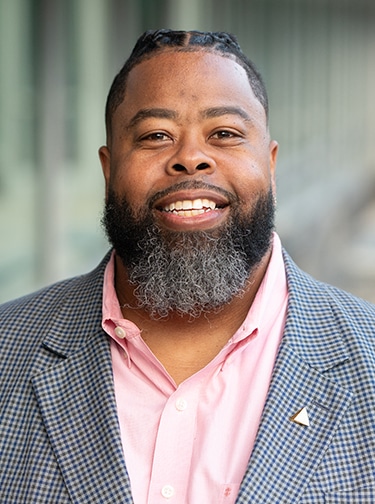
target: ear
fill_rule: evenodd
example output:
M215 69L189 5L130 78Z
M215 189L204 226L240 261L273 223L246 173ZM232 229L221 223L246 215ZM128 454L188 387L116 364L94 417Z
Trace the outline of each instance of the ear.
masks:
M106 146L102 146L99 150L99 156L105 181L105 190L106 198L107 198L109 187L111 171L111 156L109 148Z
M269 150L269 159L270 173L273 192L276 197L276 169L278 150L279 146L277 141L273 140L270 141Z

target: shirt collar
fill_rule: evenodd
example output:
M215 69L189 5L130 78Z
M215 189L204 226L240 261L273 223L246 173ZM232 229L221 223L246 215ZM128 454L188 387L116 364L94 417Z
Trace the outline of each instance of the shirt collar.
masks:
M231 341L237 342L256 331L260 329L267 332L272 326L275 319L284 305L288 290L285 270L280 239L276 232L273 235L273 247L271 257L267 269L255 298L243 323L234 335Z

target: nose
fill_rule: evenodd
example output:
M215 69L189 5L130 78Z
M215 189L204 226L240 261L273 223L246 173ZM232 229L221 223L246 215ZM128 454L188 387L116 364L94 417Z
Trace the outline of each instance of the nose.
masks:
M182 143L169 160L167 166L167 170L168 174L173 175L184 174L193 175L199 172L212 173L215 169L216 164L214 160L207 152L207 147L200 145L198 142L191 139L191 141Z
M186 162L186 166L179 163L174 163L176 164L172 165L172 169L176 172L186 172L190 174L192 174L196 171L202 171L207 169L211 167L210 166L209 164L205 162L201 162L203 163L199 163L195 168L192 164L191 168Z

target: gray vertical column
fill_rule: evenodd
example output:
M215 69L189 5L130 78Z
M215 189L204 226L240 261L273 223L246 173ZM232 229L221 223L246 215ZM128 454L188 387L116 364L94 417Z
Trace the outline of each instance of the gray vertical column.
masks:
M69 72L72 77L71 86L72 102L68 104L71 127L69 131L71 144L69 148L70 154L65 163L64 208L64 270L68 276L92 267L100 257L104 239L99 226L99 221L104 198L104 184L98 156L98 148L105 143L104 110L107 91L112 75L108 70L108 61L113 50L108 41L110 32L109 23L111 2L104 0L71 0L72 33L73 44L67 58Z
M36 81L37 111L37 189L36 212L36 270L38 283L47 283L54 280L60 275L61 265L62 237L62 203L61 199L64 152L65 148L65 96L64 92L65 78L64 39L64 0L40 0L36 17L37 40L35 65L37 70Z
M366 145L364 155L364 160L366 169L371 177L373 177L375 172L375 144L374 140L375 136L375 55L375 7L372 0L367 0L366 11L366 22L365 31L366 43L365 50L366 54L365 81L366 111L364 125Z
M0 63L1 67L0 76L0 146L1 150L0 171L0 197L2 190L5 190L6 180L11 174L9 168L19 164L19 146L17 145L20 140L19 121L19 117L23 113L22 109L23 105L21 98L20 85L24 68L22 64L23 47L25 43L25 36L26 30L19 30L20 25L24 29L23 0L0 0Z
M33 110L30 89L32 79L30 73L31 66L30 62L31 52L30 36L31 32L28 0L0 0L0 173L0 300L6 300L30 289L33 238L32 234L33 218L34 175L32 161L33 137L32 122Z
M78 171L84 175L86 183L90 183L90 178L87 178L87 171L92 172L98 162L97 149L104 140L104 105L108 81L106 61L108 57L107 36L107 22L109 2L101 0L81 0L74 4L77 31L76 35L77 68L77 127Z

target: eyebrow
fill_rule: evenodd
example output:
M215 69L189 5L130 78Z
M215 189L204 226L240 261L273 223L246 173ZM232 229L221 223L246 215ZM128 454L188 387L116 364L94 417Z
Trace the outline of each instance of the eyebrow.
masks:
M225 106L221 107L215 107L209 108L203 111L201 115L206 119L218 117L225 115L235 115L239 116L243 119L248 122L252 122L251 118L242 108L234 106Z
M161 108L151 108L149 109L142 109L137 112L131 119L128 124L127 129L133 127L141 121L148 118L156 118L173 119L177 119L177 113L173 110Z
M148 108L139 110L131 119L126 128L132 128L140 122L148 118L177 119L178 117L177 112L171 109L159 108ZM236 115L248 122L252 122L251 118L242 108L234 106L222 106L220 107L212 107L202 111L200 115L204 119L208 119L228 115Z

